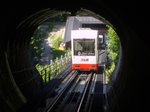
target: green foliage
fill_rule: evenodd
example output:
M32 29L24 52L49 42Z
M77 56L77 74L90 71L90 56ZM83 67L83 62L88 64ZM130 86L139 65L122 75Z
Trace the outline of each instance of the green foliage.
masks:
M113 61L110 65L110 67L109 65L107 69L106 67L106 74L109 80L110 78L110 77L115 68L115 63Z
M54 27L54 24L50 23L48 26L48 31L51 32Z
M119 38L117 34L112 27L108 26L108 35L107 33L108 37L108 42L106 47L107 49L108 60L106 68L106 74L108 77L109 79L111 75L114 70L116 65L115 65L118 59L119 54L119 50L120 44Z
M54 39L53 44L53 48L57 49L58 50L59 49L58 42L62 41L63 40L61 36L59 37L54 37L57 39Z
M35 68L36 68L42 78L44 83L47 84L51 79L52 81L53 77L59 75L62 71L66 69L67 66L65 66L62 64L58 65L57 60L54 60L54 62L53 60L51 64L53 65L43 65L45 66L37 64L36 64ZM68 55L68 52L70 52L70 51L66 51ZM59 68L59 70L56 69ZM63 57L64 59L64 56ZM59 61L59 58L58 59Z
M62 21L60 22L66 21L66 20L69 15L67 14L62 14L64 15L59 15L54 17L53 19L56 21Z
M32 49L32 55L35 56L40 57L41 53L43 52L43 48L41 46L41 42L42 44L44 37L45 39L45 33L41 31L38 29L34 32L34 33L32 37L31 38L30 44Z
M109 30L108 28L108 41L107 48L109 52L113 52L114 53L119 54L119 38L117 34L112 27L108 26Z
M34 33L31 39L30 43L33 53L33 57L35 56L39 58L41 58L41 55L44 49L41 46L42 43L46 36L46 33L42 30L40 30L40 26ZM53 46L52 44L53 48L52 47L53 55L53 60L57 58L56 57L60 58L61 54L62 56L65 55L66 52L69 52L67 51L65 51L59 50L59 46L58 43L63 40L62 37L63 36L56 37L55 33L54 35L52 35L51 34L50 39L54 40L52 42ZM50 65L46 65L42 66L43 65L36 64L36 66L35 66L39 73L45 83L46 83L50 80L49 79L51 80L52 78L52 71L50 67ZM48 26L48 32L51 32L53 30L54 26L53 22L61 21L65 21L66 19L66 15L64 16L61 15L62 16L58 15L60 16L57 16L53 18L51 18L52 21L51 22ZM54 61L53 63L54 69L58 68L57 67L57 63ZM54 72L54 74L58 75L55 73L57 73L56 69Z
M56 59L56 57L60 58L62 54L63 57L67 51L57 50L58 49L53 49L53 59Z
M56 35L54 34L50 36L51 41L53 39L55 39Z
M32 49L32 55L35 56L39 57L40 59L41 54L43 51L44 50L41 46L41 43L42 45L44 38L45 40L46 34L46 32L42 30L41 31L40 25L36 30L31 38L30 44ZM51 22L48 26L48 30L49 32L52 31L52 30L54 26Z
M56 57L60 58L60 56L65 54L67 52L65 51L59 50L59 45L57 44L63 40L62 37L63 36L56 37L55 35L55 38L53 40L53 45L52 43L53 49L52 47L53 55L53 59L56 59Z
M50 78L51 81L52 77L51 70L49 66L50 65L44 65L44 66L37 64L35 65L37 66L35 66L43 80L43 81L47 81L44 83L48 83Z
M35 65L37 66L35 66L38 71L40 74L41 76L41 71L43 70L43 66L42 66L38 64Z

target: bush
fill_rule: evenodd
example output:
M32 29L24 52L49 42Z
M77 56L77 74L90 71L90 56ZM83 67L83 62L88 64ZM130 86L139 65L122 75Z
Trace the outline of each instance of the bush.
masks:
M119 38L117 34L112 27L108 26L107 25L108 29L108 35L107 33L108 37L108 41L107 46L106 45L107 51L108 61L106 65L106 74L109 79L111 75L114 70L117 63L118 58L119 54L119 46L120 48Z

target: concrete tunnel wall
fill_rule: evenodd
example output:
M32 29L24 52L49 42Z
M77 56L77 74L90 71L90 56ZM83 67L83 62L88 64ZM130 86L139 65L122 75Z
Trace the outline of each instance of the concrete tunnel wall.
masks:
M41 81L40 77L36 74L38 78L33 82L24 86L20 86L19 84L28 80L34 77L33 71L29 71L22 73L13 74L13 72L26 68L32 67L32 61L30 58L30 53L29 44L31 35L40 23L44 22L45 18L49 17L52 11L48 10L47 11L47 7L51 7L52 9L56 7L60 10L74 12L78 11L81 7L92 11L98 14L103 17L111 23L116 29L116 31L120 38L122 47L122 59L120 68L117 72L117 78L113 79L113 76L108 89L108 94L109 112L116 112L139 111L144 109L142 103L144 96L140 96L144 93L141 91L143 87L142 84L145 79L143 75L144 73L143 68L139 65L145 65L146 57L144 53L146 46L147 48L145 34L146 29L142 29L144 25L139 22L141 18L135 14L137 9L132 9L133 5L131 3L128 7L128 11L123 8L127 7L119 6L115 7L110 3L105 4L105 2L102 4L94 3L92 4L84 4L82 3L75 6L68 5L68 7L58 6L59 5L53 6L46 6L45 4L41 7L37 7L39 6L27 8L28 7L18 7L10 9L5 9L4 14L2 17L3 20L1 34L2 38L0 42L0 49L1 47L0 56L1 59L0 64L0 96L1 94L0 104L3 108L0 109L3 111L15 111L20 108L33 96L39 91L41 90ZM28 20L17 28L18 24L33 14L36 14ZM142 27L139 31L138 27ZM143 52L139 54L139 50ZM137 12L142 15L143 13ZM147 104L144 102L145 106Z

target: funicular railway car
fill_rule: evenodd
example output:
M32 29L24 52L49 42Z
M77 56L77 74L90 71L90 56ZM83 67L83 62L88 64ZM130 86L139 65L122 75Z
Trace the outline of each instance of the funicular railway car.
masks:
M86 71L93 71L97 72L98 70L98 30L86 29L81 29L79 30L72 30L71 33L71 42L72 58L72 68L73 70Z

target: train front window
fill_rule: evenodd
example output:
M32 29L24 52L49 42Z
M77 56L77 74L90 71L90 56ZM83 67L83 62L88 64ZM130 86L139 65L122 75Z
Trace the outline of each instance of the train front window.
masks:
M75 39L73 40L74 48L74 55L89 56L94 56L95 54L95 40L93 39Z

